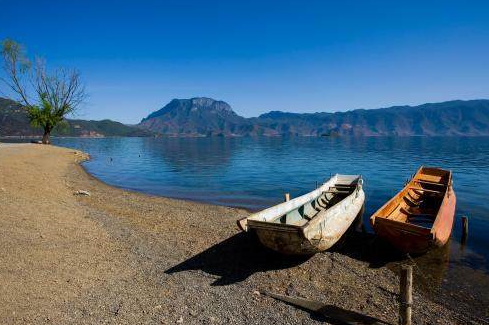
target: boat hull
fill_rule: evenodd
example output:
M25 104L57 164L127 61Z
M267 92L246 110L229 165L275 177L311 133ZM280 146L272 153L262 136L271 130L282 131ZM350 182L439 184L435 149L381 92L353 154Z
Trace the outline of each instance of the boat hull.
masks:
M312 255L321 251L321 248L305 238L300 229L296 229L295 231L289 231L265 229L254 229L255 232L261 243L266 247L280 253L287 255Z
M452 231L455 217L456 203L456 195L451 186L449 190L450 195L445 200L439 212L437 219L434 224L432 231L434 238L434 245L439 247L443 246L447 243L450 238Z
M260 242L265 246L277 252L287 255L310 255L327 250L337 243L353 222L357 218L362 216L364 200L365 196L363 190L359 190L351 199L353 203L347 207L339 206L339 213L316 224L311 227L303 227L265 223L253 221L248 221L248 228L255 232Z
M260 241L264 246L282 254L289 255L311 255L325 251L337 243L344 233L338 233L330 237L319 239L308 239L305 237L300 229L293 232L289 232L265 229L254 229ZM358 217L362 217L360 212Z
M419 232L413 229L411 229L402 224L391 222L388 220L379 219L373 226L374 231L378 236L387 241L400 251L404 253L418 254L423 253L430 249L434 245L435 241L431 232Z
M434 247L441 247L445 245L450 238L454 222L456 203L456 196L451 184L451 174L450 172L448 185L432 225L430 228L422 227L405 222L400 222L395 220L379 217L380 211L387 208L397 197L401 198L405 196L408 191L413 185L413 181L407 184L405 188L395 197L375 213L370 220L372 227L377 235L390 243L400 251L404 253L417 254L422 254ZM421 168L416 175L420 174Z
M275 251L289 255L310 255L327 250L339 240L357 217L363 213L365 195L362 188L363 182L360 175L342 175L336 174L315 190L294 199L269 208L237 221L240 230L254 232L263 245Z

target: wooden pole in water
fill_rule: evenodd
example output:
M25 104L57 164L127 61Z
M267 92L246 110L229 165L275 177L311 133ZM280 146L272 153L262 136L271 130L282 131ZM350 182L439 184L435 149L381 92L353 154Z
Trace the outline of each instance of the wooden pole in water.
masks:
M465 243L468 236L468 217L466 216L462 216L462 239L461 241L463 245Z
M401 270L400 287L400 292L399 315L399 325L411 325L412 305L412 266L402 266Z
M280 220L281 223L287 223L287 215L285 215L281 217ZM285 193L285 202L290 201L290 193Z

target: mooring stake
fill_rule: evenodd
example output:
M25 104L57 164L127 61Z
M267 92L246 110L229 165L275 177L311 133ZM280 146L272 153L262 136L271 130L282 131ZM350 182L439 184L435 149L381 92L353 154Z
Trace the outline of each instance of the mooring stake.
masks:
M406 265L401 268L400 288L399 315L399 325L411 325L412 305L413 301L412 298L412 266Z
M468 236L468 217L466 216L462 216L462 236L461 243L464 244L465 244L466 241Z
M290 200L290 193L285 193L285 200L286 202Z

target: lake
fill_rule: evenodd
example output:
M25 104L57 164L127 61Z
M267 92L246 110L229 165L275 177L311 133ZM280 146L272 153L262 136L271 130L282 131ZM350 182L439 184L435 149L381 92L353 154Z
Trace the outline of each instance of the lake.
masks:
M366 137L362 138L336 137L313 138L303 137L280 138L110 138L94 139L66 138L52 139L55 144L79 149L89 153L93 159L83 164L87 171L105 182L122 188L170 197L187 199L256 210L281 202L286 191L294 197L314 189L316 182L323 182L335 173L363 175L366 198L364 222L370 232L368 217L404 186L404 182L422 165L440 167L452 170L454 189L457 195L457 210L452 240L449 245L441 282L442 287L446 281L452 288L482 296L483 301L489 301L487 290L488 281L489 239L489 205L487 188L489 181L489 138L443 137ZM469 215L469 237L465 247L460 245L462 215ZM440 265L439 256L433 259L436 268Z
M487 188L489 181L489 138L423 137L409 137L317 138L313 137L273 138L213 138L56 138L52 141L58 145L79 149L90 154L92 159L83 164L87 171L108 184L132 190L169 197L187 199L256 210L281 202L286 192L295 197L315 189L316 182L324 182L333 174L361 174L364 180L364 188L366 195L365 220L384 203L402 188L404 183L421 165L442 167L453 171L453 186L457 196L457 217L468 215L470 220L469 246L478 251L483 247L489 247L489 238L485 235L489 228L489 198ZM460 238L460 219L456 220L453 237Z

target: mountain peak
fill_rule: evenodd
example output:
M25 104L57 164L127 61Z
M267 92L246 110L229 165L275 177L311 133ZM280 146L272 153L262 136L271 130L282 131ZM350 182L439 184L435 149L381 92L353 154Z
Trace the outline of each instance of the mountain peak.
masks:
M225 102L206 97L194 97L189 99L172 99L169 103L159 110L152 113L142 120L141 123L147 120L170 114L173 116L176 115L182 115L195 114L198 112L207 112L228 115L232 115L236 116L238 115L234 112L229 104Z
M176 135L183 134L187 136L232 135L244 132L243 128L247 128L249 124L244 118L236 114L232 109L230 105L225 102L206 97L195 97L188 99L174 99L169 103L159 110L152 113L141 121L140 126L152 130L166 134Z
M214 109L224 111L232 112L232 110L231 106L227 103L223 101L217 100L211 98L205 97L195 97L190 99L192 106L194 107L206 109Z

